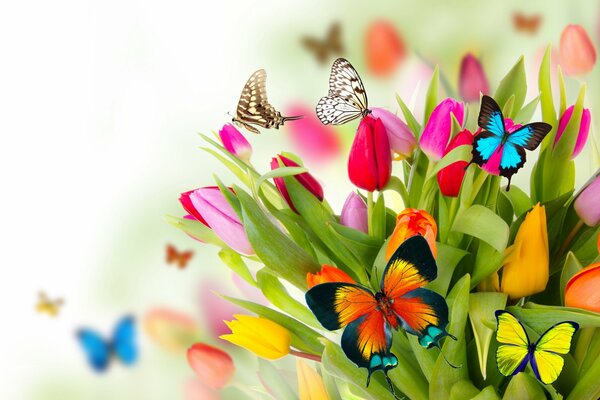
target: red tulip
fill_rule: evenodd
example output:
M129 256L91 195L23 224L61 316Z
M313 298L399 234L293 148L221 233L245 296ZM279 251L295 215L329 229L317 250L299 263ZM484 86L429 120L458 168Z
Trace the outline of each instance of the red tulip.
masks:
M460 68L459 85L459 91L462 98L468 102L480 101L480 93L485 94L489 94L489 84L481 63L473 54L469 53L463 57Z
M297 181L322 202L324 196L322 188L318 182L312 175L307 172L292 176L297 180ZM280 163L287 167L299 167L301 165L282 155L278 155L272 158L271 163L271 170L274 170L280 167ZM278 177L280 178L274 178L274 182L277 188L288 204L293 210L297 212L286 188L284 178Z
M563 31L561 35L559 48L560 58L560 63L563 68L566 75L578 75L585 74L591 71L595 64L596 60L596 50L589 36L584 28L579 25L569 24Z
M396 68L404 59L407 53L405 44L392 24L385 21L374 21L367 30L365 43L367 63L369 69L374 75L383 76L388 75L393 72Z
M231 378L235 372L235 367L232 358L224 351L216 347L201 343L196 343L187 350L187 357L188 363L197 376L203 383L212 388L217 389L224 387Z
M353 143L350 152L348 163L348 171L351 182L358 187L368 191L381 190L388 182L391 176L391 151L389 142L385 127L380 119L367 116L361 120Z
M437 175L438 184L443 195L453 197L457 197L459 193L465 173L465 167L469 164L465 161L458 161L442 169ZM448 154L452 150L457 147L462 145L473 144L474 135L468 130L463 130L454 137L446 149L444 155Z

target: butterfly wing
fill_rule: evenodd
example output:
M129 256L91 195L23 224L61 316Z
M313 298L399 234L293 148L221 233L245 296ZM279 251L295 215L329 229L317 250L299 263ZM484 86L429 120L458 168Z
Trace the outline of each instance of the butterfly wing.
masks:
M556 324L551 327L540 337L536 343L531 362L532 368L537 378L545 384L549 384L555 381L561 373L564 364L564 360L561 354L566 354L569 352L573 335L580 326L576 323L571 321L567 321Z
M126 365L131 365L135 363L137 359L138 353L136 342L136 330L135 319L131 316L125 316L119 321L115 327L112 340L112 348L117 357Z
M531 151L536 149L543 139L549 133L552 128L552 126L546 123L540 122L536 122L525 125L511 133L508 134L507 143L510 143L516 146L519 146Z
M501 111L497 103L491 97L484 95L481 101L481 107L478 119L479 126L484 130L475 137L472 149L472 162L480 166L488 162L492 156L500 147L505 134L504 123L504 119Z
M501 373L506 376L512 376L522 371L526 366L530 358L529 348L530 342L527 334L523 326L513 314L503 310L497 310L495 314L497 321L497 330L496 337L499 344L496 355L498 368Z
M246 83L242 91L236 110L236 118L246 127L250 124L256 124L266 128L270 128L278 117L278 113L268 101L266 90L266 71L262 68L252 74ZM256 127L250 131L257 133Z
M101 372L107 369L110 358L111 352L109 344L96 332L92 330L84 328L79 330L76 335L77 338L85 354L90 365L96 372Z

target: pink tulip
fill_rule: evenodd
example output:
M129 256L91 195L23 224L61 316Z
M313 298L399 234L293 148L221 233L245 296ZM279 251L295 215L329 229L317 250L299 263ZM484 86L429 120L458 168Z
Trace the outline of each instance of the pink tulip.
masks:
M221 400L221 395L220 397L219 392L211 388L198 379L193 378L187 381L184 387L184 400Z
M192 203L190 196L194 191L194 190L186 192L181 194L179 200L185 211L187 211L189 215L184 217L184 218L196 220L207 226L209 225L204 218L200 214L196 209Z
M594 179L584 188L582 190L575 200L574 207L577 214L586 225L593 227L600 223L600 175L597 173Z
M371 108L372 116L381 120L385 128L391 149L402 158L410 157L416 146L416 140L414 135L409 128L400 118L390 111L380 108Z
M362 197L355 192L351 192L344 203L341 214L340 219L341 224L345 226L350 227L368 234L368 221L367 206Z
M458 197L465 173L465 167L469 164L465 161L458 161L442 169L437 175L438 184L443 195L451 197ZM473 134L468 130L463 130L456 135L451 141L446 150L444 155L448 154L453 149L462 145L472 144L474 139Z
M307 172L292 176L310 192L320 201L322 201L324 197L323 191L321 186L313 176ZM282 155L278 155L272 158L271 163L271 171L280 168L280 162L286 167L300 167L300 165L292 160ZM286 188L284 178L278 177L280 178L274 178L274 182L277 188L288 204L293 210L297 212Z
M242 278L236 273L232 272L231 275L231 279L233 283L244 298L258 304L267 305L268 301L265 297L261 290L254 286L250 285L247 281ZM230 320L233 313L225 319Z
M579 155L586 143L589 133L591 121L591 115L589 109L583 108L582 114L577 138L573 153L571 158L573 159ZM557 145L573 113L574 107L572 104L570 107L566 109L564 113L560 119L556 137L555 140L555 146Z
M451 98L447 98L437 105L430 116L424 129L420 139L420 146L431 161L439 161L443 156L451 134L452 126L451 113L455 116L461 126L463 125L464 109L464 104Z
M220 139L225 149L229 152L245 162L249 162L252 154L252 148L250 144L239 130L231 124L225 124L219 132Z
M492 155L488 161L488 162L482 165L482 169L488 173L494 175L500 175L500 163L501 161L503 149L501 145ZM505 131L512 132L520 128L523 125L515 124L511 119L505 118Z
M391 150L386 130L381 120L368 115L361 120L353 143L350 152L348 163L348 172L351 182L356 186L368 191L381 190L388 182L391 176Z
M187 211L194 216L199 215L221 240L234 250L240 253L248 255L255 254L250 244L242 223L218 187L204 187L193 191L182 194L182 198L188 197L192 204L194 213Z
M463 100L467 102L474 102L480 100L480 94L489 94L489 84L481 63L473 54L469 53L463 57L460 68L459 85L459 91Z
M187 354L188 363L198 378L206 385L214 389L219 389L225 386L235 372L235 368L232 358L225 351L210 345L202 343L197 343L188 349Z
M200 284L197 298L200 310L200 315L209 333L212 337L217 338L222 335L230 333L230 329L227 326L224 321L233 319L233 315L243 312L241 308L222 298L216 293L223 293L224 291L218 282L209 280L205 280Z
M596 50L586 30L581 25L569 24L563 31L561 35L559 50L560 63L566 75L582 75L590 72L594 66L596 61Z

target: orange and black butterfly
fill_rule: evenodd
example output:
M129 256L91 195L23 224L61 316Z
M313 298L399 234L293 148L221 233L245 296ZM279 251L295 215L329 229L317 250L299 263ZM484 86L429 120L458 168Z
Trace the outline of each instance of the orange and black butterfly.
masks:
M513 25L515 29L520 32L529 34L534 35L538 30L541 23L542 19L541 15L537 14L531 16L527 16L519 12L515 12L512 17L513 19Z
M319 63L323 64L328 61L331 56L336 55L341 55L344 53L344 49L341 38L341 25L335 21L330 27L326 37L322 40L314 37L306 37L302 38L302 43L305 48L312 53Z
M193 256L193 251L186 251L180 252L172 245L168 244L166 247L166 262L169 264L176 264L179 269L184 269Z
M335 330L345 327L341 340L341 347L349 359L362 368L367 368L368 373L366 385L369 385L371 374L379 369L383 371L393 394L391 382L386 373L398 365L397 357L390 351L392 342L392 329L397 330L400 326L407 332L417 336L420 344L425 348L440 347L439 341L446 336L457 339L446 331L448 323L448 309L445 299L437 293L422 287L427 283L435 279L437 275L437 265L426 240L421 236L415 236L406 240L395 252L388 262L381 279L380 290L374 294L369 288L355 284L336 282L316 285L306 293L307 304L322 325L329 330Z

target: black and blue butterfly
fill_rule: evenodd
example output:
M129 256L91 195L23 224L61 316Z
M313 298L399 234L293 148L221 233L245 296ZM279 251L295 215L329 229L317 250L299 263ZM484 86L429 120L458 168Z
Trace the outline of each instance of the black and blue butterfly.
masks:
M548 123L536 122L525 125L511 132L506 129L505 121L499 106L491 97L484 95L481 101L481 107L478 119L478 125L484 130L476 136L473 143L472 158L470 162L482 166L486 164L499 169L500 175L508 178L507 192L510 188L511 177L524 165L526 159L525 149L534 151L552 128Z
M112 358L116 357L125 365L131 366L136 362L138 355L138 351L136 343L136 330L135 319L131 316L125 316L117 322L113 332L112 338L105 340L100 334L93 330L86 328L79 329L76 335L78 340L81 345L91 367L97 372L101 372L106 370Z

